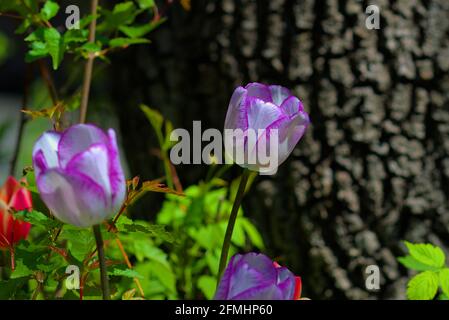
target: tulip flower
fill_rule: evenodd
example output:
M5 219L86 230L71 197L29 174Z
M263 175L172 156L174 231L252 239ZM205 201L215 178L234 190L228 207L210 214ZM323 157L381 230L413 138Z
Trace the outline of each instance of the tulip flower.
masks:
M249 176L247 169L265 174L274 174L281 163L285 161L303 135L310 122L308 114L306 113L300 100L291 94L289 90L279 85L266 85L258 83L250 83L245 88L239 87L235 90L231 98L225 121L225 153L227 157L245 169L243 173L230 215L223 243L219 266L218 279L220 279L226 265L232 235L237 215L246 187Z
M115 133L112 129L108 130L107 134L94 125L84 124L71 126L63 132L47 131L36 142L33 151L33 163L36 179L36 183L42 199L55 216L63 222L80 227L94 226L111 217L118 211L124 200L126 191L125 178L121 167Z
M301 292L301 281L300 277L295 277L293 273L286 268L279 266L276 262L272 262L268 257L262 254L252 253L248 253L243 255L237 254L231 258L217 289L215 300L299 300Z
M245 88L239 87L235 90L231 98L225 121L225 150L227 157L242 167L265 174L272 174L276 172L278 166L285 161L303 135L310 122L308 114L304 110L302 103L298 98L292 95L288 89L277 85L266 85L258 83L250 83ZM234 135L237 130L241 130L243 138L235 142L231 139L238 138ZM269 152L270 164L262 160L262 156L268 156ZM253 141L249 138L253 136Z
M30 192L19 184L19 182L12 177L8 177L4 185L0 190L0 248L12 248L12 246L21 240L26 238L31 228L31 224L27 222L15 219L8 211L12 209L16 211L29 210L32 208L32 201Z

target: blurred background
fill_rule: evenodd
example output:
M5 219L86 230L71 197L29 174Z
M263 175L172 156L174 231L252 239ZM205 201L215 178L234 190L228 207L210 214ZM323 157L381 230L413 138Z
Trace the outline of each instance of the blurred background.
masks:
M408 271L397 263L396 257L404 253L403 240L414 242L431 242L449 252L449 2L445 0L347 0L194 0L189 1L156 1L160 14L168 19L150 35L151 44L135 46L109 56L111 63L96 62L88 120L118 130L128 178L139 174L143 179L154 179L163 175L163 164L154 152L158 145L156 137L139 107L142 102L158 110L178 128L192 129L192 121L201 119L203 128L222 128L230 97L235 87L254 81L284 85L302 100L313 123L293 153L274 176L259 176L243 204L245 211L261 232L269 255L280 260L303 279L305 296L315 299L404 299ZM44 119L26 122L20 112L21 108L41 109L52 105L44 82L39 76L39 64L24 64L25 44L22 37L14 34L18 22L0 16L0 183L11 172L20 178L24 167L31 165L31 148L38 135L52 125ZM73 61L52 74L58 91L69 93L80 83L83 61ZM135 217L153 219L162 204L162 197L149 194L131 211ZM181 183L185 187L204 179L208 169L204 164L176 167ZM381 290L368 291L365 287L367 265L378 265L381 273ZM366 29L366 6L376 4L380 10L380 29ZM20 150L15 150L19 128L23 123L24 127ZM240 172L238 167L227 172L227 178L235 178ZM88 11L87 2L81 6L82 15ZM75 112L64 120L69 122L77 117ZM28 92L28 101L24 101L24 89Z

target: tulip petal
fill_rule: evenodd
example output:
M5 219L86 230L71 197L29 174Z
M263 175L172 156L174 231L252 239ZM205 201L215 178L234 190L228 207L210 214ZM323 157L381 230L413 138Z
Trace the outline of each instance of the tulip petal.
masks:
M31 208L32 208L32 200L30 192L26 189L22 187L15 192L11 198L9 205L12 208L17 211L27 210Z
M247 95L247 91L242 87L238 87L234 92L231 98L226 117L225 122L225 129L235 129L239 128L245 130L248 126L247 113L246 106L244 102Z
M65 168L68 163L75 155L88 149L91 145L96 144L108 144L108 139L105 133L99 128L93 125L89 124L79 124L73 126L69 128L63 133L59 142L58 148L59 162L61 168Z
M65 173L60 169L50 169L37 178L37 185L42 198L49 208L58 219L66 223L72 224L79 227L88 227L100 223L107 218L107 214L111 211L106 209L107 205L106 197L102 188L90 178L84 175L70 175Z
M273 284L264 284L257 286L253 287L233 297L229 300L284 300L282 292L280 288Z
M281 106L281 105L287 98L291 96L291 92L287 89L284 87L277 85L270 85L269 87L269 91L270 91L273 103L277 105L277 106Z
M284 101L280 107L284 112L284 113L290 117L291 117L298 113L298 112L303 110L302 104L298 98L293 96L291 96Z
M32 155L34 168L36 177L40 175L40 173L48 169L58 167L59 164L57 150L59 142L61 138L61 134L55 131L47 131L40 136L36 142L33 149Z
M248 93L248 97L257 98L266 102L273 102L272 97L270 89L268 86L260 83L250 83L244 88L246 89Z
M0 190L0 198L4 203L8 205L14 193L19 187L20 185L14 177L10 176L9 176Z
M276 282L276 272L275 272L270 259L263 255L254 253L249 253L243 256L238 254L231 259L220 282L215 299L230 299L241 294L251 288L263 285L265 286Z
M235 265L242 257L243 256L239 254L235 254L230 260L227 267L224 272L221 279L214 298L216 300L224 300L228 299L230 286L232 278L234 271Z
M247 98L248 112L248 127L254 130L265 129L271 125L285 116L282 112L280 108L269 102L265 102L259 99L255 98Z
M299 112L289 120L283 122L279 129L279 156L278 163L279 165L285 161L304 134L310 122L309 118L306 112Z
M119 151L116 139L115 131L111 129L108 130L109 146L108 150L109 164L109 176L112 194L112 207L114 211L118 210L121 205L125 199L126 193L126 183L125 178L120 162Z
M291 271L284 267L281 267L276 270L278 274L277 279L277 287L281 290L283 297L283 299L288 300L292 300L294 297L295 289L295 285L296 283L294 274Z
M111 195L111 189L108 171L108 148L103 144L95 144L90 146L87 150L79 153L74 156L67 165L65 171L71 175L86 175L102 187L107 198L109 199Z

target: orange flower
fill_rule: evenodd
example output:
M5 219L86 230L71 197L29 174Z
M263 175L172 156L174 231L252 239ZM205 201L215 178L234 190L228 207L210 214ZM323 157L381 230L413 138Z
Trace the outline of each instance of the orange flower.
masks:
M26 238L29 232L31 225L27 222L17 220L8 212L11 208L17 211L26 210L30 210L32 207L32 201L30 192L19 184L19 182L12 177L8 177L8 179L0 190L0 248L12 248L13 245L21 240Z

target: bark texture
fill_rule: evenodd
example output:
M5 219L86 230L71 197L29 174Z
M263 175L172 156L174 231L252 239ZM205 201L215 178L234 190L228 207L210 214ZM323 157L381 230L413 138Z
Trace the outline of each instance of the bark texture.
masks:
M179 127L191 128L193 120L202 120L204 126L222 128L229 98L235 86L252 81L282 84L301 98L312 119L312 125L289 159L273 177L259 177L251 195L243 201L247 212L255 219L265 238L270 253L303 277L304 295L317 299L404 298L408 272L396 262L395 257L404 253L400 240L428 241L449 249L449 2L445 0L379 0L375 1L337 0L226 0L216 1L192 0L192 11L187 12L176 4L168 12L168 21L155 33L152 46L135 48L119 58L124 62L114 70L114 94L131 171L152 179L161 170L156 160L148 160L148 151L156 145L148 124L136 106L141 101L159 109ZM369 292L365 286L365 268L369 265L379 265L381 276L381 290ZM366 8L370 3L380 7L380 30L368 30L365 26ZM178 168L184 185L197 181L204 173L204 168Z

